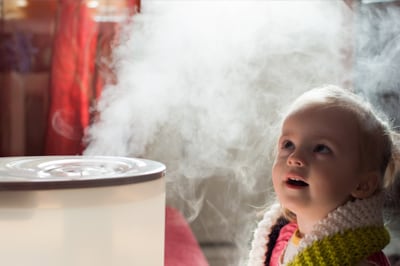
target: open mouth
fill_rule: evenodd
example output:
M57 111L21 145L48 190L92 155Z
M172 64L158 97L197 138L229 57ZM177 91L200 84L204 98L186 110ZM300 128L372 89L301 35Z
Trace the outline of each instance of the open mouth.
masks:
M289 179L285 182L288 184L292 186L295 186L304 187L308 186L308 184L302 180L293 178L287 178Z

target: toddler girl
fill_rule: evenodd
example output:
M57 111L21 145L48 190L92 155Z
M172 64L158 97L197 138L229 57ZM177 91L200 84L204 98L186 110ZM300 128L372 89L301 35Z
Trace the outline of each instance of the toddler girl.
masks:
M248 263L249 266L268 265L390 265L382 250L390 242L390 236L383 223L383 204L385 188L391 184L395 176L399 172L400 158L399 135L390 129L389 125L377 116L368 104L350 91L330 85L308 91L299 97L292 105L284 117L272 171L272 180L278 202L269 208L256 228Z

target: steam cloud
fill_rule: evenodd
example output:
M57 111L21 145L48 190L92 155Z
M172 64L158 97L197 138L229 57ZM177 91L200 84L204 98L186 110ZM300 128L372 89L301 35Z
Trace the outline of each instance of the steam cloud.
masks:
M354 70L355 89L362 93L384 112L391 117L395 126L400 127L400 111L399 113L400 100L399 96L400 81L398 73L400 72L400 19L400 8L398 5L386 6L362 5L359 10L356 17L356 28L357 30L355 51L356 59L354 63Z
M280 110L302 91L328 83L343 85L351 83L353 62L350 58L356 20L352 11L344 1L200 1L145 1L140 14L136 15L132 24L126 26L121 34L122 38L113 55L118 82L105 88L98 106L101 117L88 131L89 146L84 153L90 155L114 155L143 157L163 162L167 167L167 203L180 209L192 223L193 229L206 235L196 236L203 242L215 240L235 243L246 252L250 235L248 229L255 226L255 210L271 198L270 178L271 154L277 132L276 125L279 120ZM361 74L368 64L364 62L357 66Z

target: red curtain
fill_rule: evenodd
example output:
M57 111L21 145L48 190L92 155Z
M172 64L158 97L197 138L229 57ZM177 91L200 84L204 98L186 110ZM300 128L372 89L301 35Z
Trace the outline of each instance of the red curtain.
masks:
M96 66L96 62L104 62L104 60L95 60L100 58L109 57L111 53L110 44L115 36L115 30L117 23L101 23L95 23L93 9L88 8L85 0L59 0L58 17L54 42L50 90L50 102L46 136L45 155L80 155L85 147L82 141L85 131L90 122L90 109L91 101L99 97L103 85L104 75L108 75L110 71L100 71L101 63ZM131 16L140 9L140 0L125 0ZM104 33L105 29L112 33ZM102 41L98 38L106 36ZM103 65L103 69L108 67Z
M50 155L57 154L70 155L81 154L83 147L81 139L89 122L89 105L91 73L93 73L96 42L96 37L97 27L89 8L84 1L70 0L59 0L58 18L54 42L51 77L50 94L50 102L49 115L47 129L45 153Z

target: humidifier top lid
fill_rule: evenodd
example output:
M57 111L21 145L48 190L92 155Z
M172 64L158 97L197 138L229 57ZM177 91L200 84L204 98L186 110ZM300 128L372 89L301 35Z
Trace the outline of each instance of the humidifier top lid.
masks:
M144 182L160 178L164 176L166 168L162 163L150 160L127 157L101 156L31 156L27 157L4 157L0 158L0 190L26 190L49 189L82 188L131 184L132 183Z

